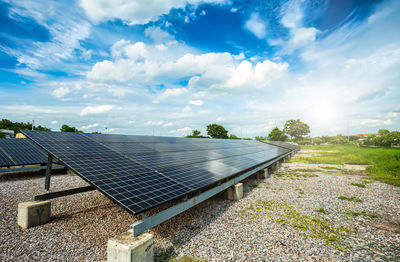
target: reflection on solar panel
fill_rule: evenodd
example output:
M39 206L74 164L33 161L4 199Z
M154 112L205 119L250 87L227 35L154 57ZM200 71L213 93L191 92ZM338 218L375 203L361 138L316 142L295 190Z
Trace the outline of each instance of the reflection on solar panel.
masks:
M300 150L300 147L286 142L278 141L262 141L262 142L278 146L286 148L291 150L298 151Z
M12 166L21 165L38 164L42 164L47 163L47 154L31 141L27 139L0 139L0 167Z
M31 139L107 196L133 214L139 213L163 203L211 185L287 153L288 149L254 141L211 139L177 138L171 137L138 136L70 133L32 131L23 131L24 135Z

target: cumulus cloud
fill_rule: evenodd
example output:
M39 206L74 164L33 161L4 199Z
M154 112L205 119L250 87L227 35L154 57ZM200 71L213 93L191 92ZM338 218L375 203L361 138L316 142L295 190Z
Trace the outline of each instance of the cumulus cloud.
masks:
M199 106L203 105L203 101L201 100L191 100L190 99L189 104Z
M174 125L172 122L169 122L165 124L164 123L163 128L170 127Z
M102 105L98 106L90 106L86 107L80 112L80 116L86 116L103 114L109 112L117 107L113 105Z
M56 124L59 122L57 120L53 120L52 122L51 120L51 124L55 125Z
M253 13L250 18L250 19L246 21L245 26L246 29L253 33L256 37L260 39L265 37L266 33L266 28L265 24L261 21L258 14L257 13Z
M94 128L99 126L99 123L93 123L95 124L84 125L86 126L81 126L81 129L85 130L88 129Z
M167 51L156 50L155 45L148 45L142 42L130 43L129 41L121 40L116 43L112 48L113 60L106 60L95 64L91 70L87 73L87 77L92 80L101 81L110 81L127 82L132 80L141 81L145 84L165 84L169 82L176 82L183 78L189 78L188 87L193 87L205 89L213 88L218 89L227 89L247 87L254 87L258 88L267 86L272 81L282 76L289 66L287 63L283 62L276 63L268 60L261 61L254 64L251 60L246 60L243 55L236 56L226 52L222 53L208 53L197 55L189 53L172 58ZM168 88L153 101L156 103L170 96L180 95L186 92L184 88Z
M91 20L97 23L108 20L120 19L132 25L137 24L145 24L151 21L155 21L160 16L164 14L168 14L172 8L182 8L189 4L196 5L202 3L222 3L226 0L171 0L173 1L155 0L142 1L138 0L81 0L79 3Z
M317 29L312 27L310 28L306 28L302 27L304 28L300 28L296 29L293 33L293 37L289 40L289 46L294 48L302 46L310 42L314 42L316 38L317 33L319 33L319 29L318 31Z
M148 121L143 124L146 126L160 126L165 122L161 121Z

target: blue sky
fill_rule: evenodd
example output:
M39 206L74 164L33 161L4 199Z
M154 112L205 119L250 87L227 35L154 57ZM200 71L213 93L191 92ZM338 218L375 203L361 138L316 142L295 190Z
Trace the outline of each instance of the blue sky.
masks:
M292 1L159 0L137 1L112 0L42 1L1 1L0 10L0 117L15 121L34 121L58 131L62 124L68 124L88 132L107 130L112 133L178 136L189 134L195 128L205 133L205 125L212 123L222 124L232 133L242 137L265 135L275 126L282 127L286 120L299 118L311 126L311 136L371 132L381 129L400 130L400 1Z

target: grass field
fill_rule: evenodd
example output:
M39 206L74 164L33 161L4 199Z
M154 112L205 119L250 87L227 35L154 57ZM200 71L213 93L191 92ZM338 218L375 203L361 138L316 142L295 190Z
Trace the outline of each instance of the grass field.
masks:
M325 164L361 163L367 163L371 165L371 167L367 168L366 173L370 175L370 177L376 180L397 186L400 186L400 148L366 148L348 145L322 145L318 146L310 145L305 145L300 148L305 149L332 151L334 152L316 152L320 156L315 156L307 157L299 155L292 161L308 163Z

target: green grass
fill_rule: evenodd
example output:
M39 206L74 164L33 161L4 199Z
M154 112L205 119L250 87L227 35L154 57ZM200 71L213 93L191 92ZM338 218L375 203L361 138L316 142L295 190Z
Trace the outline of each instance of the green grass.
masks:
M343 200L355 202L360 202L360 203L364 201L358 198L353 196L354 197L347 197L342 195L338 197L338 199Z
M333 152L318 152L319 156L306 157L299 155L292 161L299 162L321 164L332 164L355 163L367 163L372 166L366 169L366 173L370 175L370 178L386 183L397 186L400 186L400 148L367 148L348 145L322 145L318 146L314 145L305 145L300 147L303 149L321 150L330 151L335 151Z
M251 184L252 188L258 188L259 186L259 184L252 184L252 186Z
M315 210L316 212L324 214L328 214L330 213L323 208L317 208L319 209Z
M367 186L363 183L351 183L351 185L356 186L361 188L365 188Z
M345 213L352 216L366 216L370 218L378 218L380 217L376 214L372 213L366 213L365 211L359 212L349 211Z

